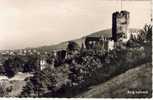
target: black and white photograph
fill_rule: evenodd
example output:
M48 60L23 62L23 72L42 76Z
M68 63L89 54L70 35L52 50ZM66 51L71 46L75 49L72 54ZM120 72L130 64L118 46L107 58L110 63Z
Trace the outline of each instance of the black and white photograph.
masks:
M152 98L152 22L152 0L0 0L0 99L3 98L104 98Z

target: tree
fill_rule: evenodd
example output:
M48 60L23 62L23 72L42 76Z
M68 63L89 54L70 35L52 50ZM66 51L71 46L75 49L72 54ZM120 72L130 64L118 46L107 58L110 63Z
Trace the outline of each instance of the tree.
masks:
M7 93L5 88L2 86L0 86L0 97L4 97L9 93Z
M147 41L151 42L152 40L152 25L148 24L147 23L144 27L142 34L144 34Z
M20 97L33 97L34 95L34 84L30 81L29 80L24 88L23 86L23 89L20 95Z
M13 77L17 72L16 68L14 67L14 63L12 59L9 58L9 59L5 61L3 65L5 69L5 72L6 76L11 77Z
M0 75L4 75L5 73L5 69L3 65L0 65Z
M152 40L152 26L151 25L147 25L149 26L145 26L147 27L146 32L147 30L147 34L146 39L151 42Z
M69 42L67 46L67 50L69 51L80 50L80 46L75 42L73 41L69 41Z
M47 68L41 71L37 71L34 75L34 76L29 79L28 82L24 88L20 96L23 97L39 97L43 96L43 94L49 91L53 91L54 88L56 83L57 83L56 80L56 76L55 71L54 71L49 68Z
M24 61L24 65L23 69L24 67L23 72L34 72L40 69L38 68L40 67L39 64L39 60L37 56L31 55L30 56L26 56L24 59L28 60L25 62Z

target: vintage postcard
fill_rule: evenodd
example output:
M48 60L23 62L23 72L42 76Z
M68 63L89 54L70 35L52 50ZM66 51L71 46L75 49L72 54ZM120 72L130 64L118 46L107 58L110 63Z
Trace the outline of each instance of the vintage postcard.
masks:
M152 0L0 0L0 98L11 98L9 97L18 98L152 98L152 22Z

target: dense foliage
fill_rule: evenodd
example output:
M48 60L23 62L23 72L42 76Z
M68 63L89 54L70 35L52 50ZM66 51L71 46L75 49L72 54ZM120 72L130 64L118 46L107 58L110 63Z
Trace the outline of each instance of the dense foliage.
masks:
M56 84L54 83L56 83L56 79L55 78L57 73L53 70L49 69L44 69L46 70L40 71L35 73L34 76L27 79L26 80L28 81L26 87L23 88L23 91L20 96L29 97L29 96L32 97L41 97L43 93L48 92L48 91L51 92L55 91L53 90Z
M8 59L3 62L3 66L0 66L0 74L5 75L9 77L13 77L17 72L34 72L40 68L38 68L38 64L37 60L38 62L38 57L37 57L33 55L29 56L30 55L26 56L21 56L16 55L8 57Z
M129 69L151 61L152 48L151 47L151 38L149 38L153 35L151 33L152 27L148 25L146 25L142 33L136 38L132 36L130 40L128 41L127 45L121 43L120 46L113 50L108 51L100 50L90 50L83 48L80 51L80 47L74 42L70 42L68 45L67 50L68 51L66 59L64 59L66 54L66 52L65 51L59 52L59 55L62 55L62 59L61 57L57 57L55 60L56 68L52 69L48 67L43 70L42 71L38 70L37 63L38 58L35 56L29 56L26 61L21 59L18 57L10 58L4 62L4 67L1 67L0 72L5 74L10 77L12 77L16 73L20 71L21 72L34 72L34 76L29 78L25 80L27 83L19 97L71 97L75 95L81 91L88 89L89 86L97 84L104 82L113 77L119 74L123 73ZM50 57L48 57L47 61L52 62Z

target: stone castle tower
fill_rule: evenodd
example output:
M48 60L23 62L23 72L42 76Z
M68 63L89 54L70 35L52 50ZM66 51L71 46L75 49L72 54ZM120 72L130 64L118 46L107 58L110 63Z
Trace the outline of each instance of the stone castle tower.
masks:
M130 13L127 11L122 11L120 12L114 12L112 15L112 38L114 41L115 42L119 41L120 40L128 38L127 37L128 28L129 24L129 17Z

